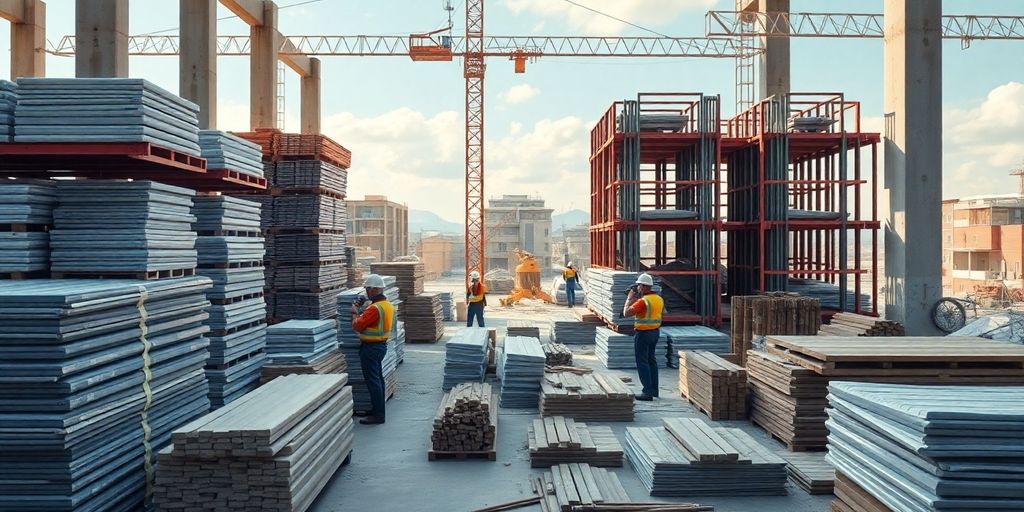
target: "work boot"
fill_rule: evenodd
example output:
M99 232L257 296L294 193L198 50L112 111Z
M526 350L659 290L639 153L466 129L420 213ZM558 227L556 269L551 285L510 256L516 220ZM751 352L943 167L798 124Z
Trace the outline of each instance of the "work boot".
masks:
M634 396L636 400L645 401L652 401L653 397L649 395L645 394L639 394Z
M384 424L386 419L382 417L372 416L367 417L359 420L360 424L369 425Z

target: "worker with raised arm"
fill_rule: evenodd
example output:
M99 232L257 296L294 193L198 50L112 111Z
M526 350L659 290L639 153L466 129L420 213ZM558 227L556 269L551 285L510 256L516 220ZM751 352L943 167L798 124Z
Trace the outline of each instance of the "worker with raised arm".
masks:
M634 341L635 356L638 376L642 386L642 393L636 396L636 400L649 401L658 396L658 366L656 358L656 346L660 336L660 329L664 308L663 299L653 291L653 279L647 272L639 275L635 283L629 290L622 313L623 317L634 317L634 326L635 330Z
M472 327L474 318L477 318L478 327L485 327L484 316L484 309L486 305L486 286L482 283L480 273L476 271L472 271L470 275L470 282L467 286L466 292L467 310L467 327Z
M575 307L575 295L576 287L579 282L579 273L573 265L571 261L567 263L566 267L563 271L562 275L564 279L568 305L569 309Z
M369 392L372 407L368 416L360 420L360 423L369 425L385 423L385 384L382 365L387 349L387 342L394 326L395 309L384 294L384 282L382 276L371 274L364 279L364 286L368 299L352 304L352 329L357 332L361 343L359 350L361 370ZM362 302L369 302L361 312Z

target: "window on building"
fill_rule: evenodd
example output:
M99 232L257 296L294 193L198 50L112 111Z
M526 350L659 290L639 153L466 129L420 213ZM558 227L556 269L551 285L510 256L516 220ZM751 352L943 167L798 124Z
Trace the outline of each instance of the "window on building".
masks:
M496 245L498 245L498 251L501 252L507 251L507 244L503 242L500 242Z
M544 231L544 235L545 237L549 236L549 228L545 228Z

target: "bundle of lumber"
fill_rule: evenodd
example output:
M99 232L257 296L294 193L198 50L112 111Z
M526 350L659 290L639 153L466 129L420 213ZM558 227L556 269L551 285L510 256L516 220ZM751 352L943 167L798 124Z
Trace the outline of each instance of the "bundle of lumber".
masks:
M731 299L731 327L732 353L740 355L740 366L746 366L745 353L752 347L751 343L755 336L779 335L816 335L821 325L821 309L819 300L782 292L774 292L766 295L748 296L736 296Z
M542 416L567 416L578 420L609 421L634 421L634 394L621 380L611 374L598 372L580 375L570 372L548 373L542 382L540 410Z
M264 160L269 160L276 153L277 137L282 130L266 128L259 128L254 131L248 132L228 132L233 135L241 138L260 146Z
M410 297L405 303L406 340L410 342L427 342L432 343L442 339L444 332L443 313L440 293L424 293Z
M275 145L274 152L276 158L287 159L319 160L331 163L344 169L351 168L351 152L347 149L326 136L312 134L278 133L275 137Z
M584 463L601 467L621 467L623 460L623 449L609 426L589 426L584 423L577 423L573 419L560 416L533 419L528 434L531 467L549 467L553 465L565 463Z
M905 336L905 329L901 323L890 320L885 320L869 316L852 313L841 312L834 315L829 324L821 325L818 336L872 336L876 337L893 336Z
M549 343L543 346L547 366L571 366L573 363L573 353L566 345L558 343Z
M708 351L679 351L679 392L712 420L737 420L746 418L747 374L746 369L729 362Z
M432 448L428 453L428 460L451 458L486 458L493 461L496 457L497 422L498 418L497 403L490 384L482 383L464 383L455 386L445 394L435 416L431 438Z
M831 512L895 512L868 492L850 478L836 471L834 493L836 497L831 504Z
M747 357L748 391L750 398L750 419L792 450L814 449L823 446L828 432L824 428L827 380L807 369L774 355L750 350Z
M337 374L346 373L348 369L347 360L340 347L307 363L291 364L278 364L268 363L263 366L260 381L261 385L283 375L298 374Z
M509 320L507 324L507 336L518 336L535 338L540 339L540 330L534 321L528 320Z
M826 452L802 452L798 453L790 452L780 455L787 461L787 471L792 482L809 494L816 495L827 495L834 493L835 468L826 460Z
M394 276L397 280L401 300L405 301L414 296L424 292L424 285L426 273L425 267L422 262L414 261L403 261L399 262L373 263L370 266L372 273L380 275Z
M155 506L162 510L201 511L213 509L247 511L257 510L302 511L307 509L335 472L348 458L353 445L352 394L345 374L337 375L291 375L276 379L222 408L180 428L172 434L173 444L159 452L153 496Z
M631 501L616 474L600 468L593 468L587 464L570 463L552 466L542 477L533 477L531 484L535 493L541 497L541 510L545 512L568 512L579 509L583 506L591 506L603 503L626 503Z

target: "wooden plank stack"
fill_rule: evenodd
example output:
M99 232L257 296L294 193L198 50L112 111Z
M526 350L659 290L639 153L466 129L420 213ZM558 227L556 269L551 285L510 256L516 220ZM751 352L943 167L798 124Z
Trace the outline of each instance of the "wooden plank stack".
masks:
M338 374L347 373L348 368L346 355L338 348L306 363L300 364L275 364L271 363L263 365L260 381L261 385L283 375L297 374L301 375L308 374Z
M410 297L405 303L405 314L406 340L410 342L425 342L432 343L442 339L444 332L444 325L442 305L440 294L436 293L423 293Z
M895 512L864 489L851 479L840 472L836 472L834 493L836 497L831 504L831 512Z
M565 416L580 420L607 421L634 421L634 394L621 380L611 374L597 372L581 375L570 372L552 373L548 372L542 382L540 410L542 416Z
M346 169L351 166L351 152L347 149L331 139L325 136L313 134L277 133L274 140L276 157L283 160L321 160Z
M819 300L782 292L775 292L765 295L732 297L731 308L732 313L731 327L732 353L740 354L740 366L746 366L745 353L752 347L751 343L755 336L777 335L816 335L821 325L821 309Z
M486 458L491 461L496 460L497 423L498 419L497 402L490 385L486 383L466 383L457 385L444 395L434 419L431 440L432 448L428 453L428 460L447 459Z
M616 474L601 468L596 468L584 463L580 464L571 463L555 465L541 477L531 477L531 486L536 496L532 499L523 500L519 506L524 506L538 502L542 512L713 512L713 507L687 503L631 502ZM498 506L480 510L475 512L495 512L499 510L512 510Z
M546 357L546 366L571 366L573 363L573 353L566 345L554 342L543 345L543 349Z
M791 481L808 493L814 495L825 495L833 493L836 473L834 467L826 460L824 452L803 452L799 453L786 453L781 455L787 461L787 471Z
M200 511L215 510L236 511L268 510L281 511L305 511L351 453L353 441L352 396L346 374L336 375L292 375L279 378L222 408L180 428L172 434L173 445L159 452L153 496L155 507L163 510Z
M712 420L737 420L746 418L747 374L746 369L727 361L709 351L679 351L679 392Z
M370 267L372 273L384 276L394 276L397 280L401 300L406 301L413 296L424 293L424 285L426 273L424 263L417 261L402 261L400 262L372 263Z
M540 329L533 320L509 320L507 324L507 336L518 336L535 338L540 339Z
M528 436L531 464L533 468L544 467L565 463L584 463L601 467L621 467L623 462L623 449L609 426L589 426L584 423L577 423L571 418L556 416L534 419L529 428Z
M905 336L904 326L898 322L890 320L885 320L869 316L852 313L840 312L833 316L830 323L820 327L818 336L870 336L874 337L895 336Z

